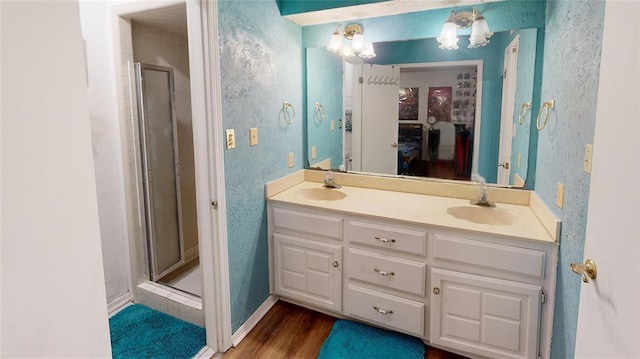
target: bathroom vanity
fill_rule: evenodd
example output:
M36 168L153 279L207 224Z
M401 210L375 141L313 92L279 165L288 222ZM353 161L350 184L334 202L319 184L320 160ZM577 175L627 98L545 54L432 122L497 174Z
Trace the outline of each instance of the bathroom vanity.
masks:
M306 180L268 194L268 207L271 292L282 299L340 317L345 317L419 337L429 344L473 357L510 358L549 358L558 247L556 220L545 227L539 218L549 214L539 214L528 204L498 203L496 209L471 206L468 199L349 186L338 189L323 188L321 183ZM460 187L459 192L467 197L472 188Z

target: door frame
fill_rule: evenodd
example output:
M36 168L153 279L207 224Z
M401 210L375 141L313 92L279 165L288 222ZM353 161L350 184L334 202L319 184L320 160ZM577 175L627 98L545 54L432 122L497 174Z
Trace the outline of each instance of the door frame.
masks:
M133 65L130 17L137 13L186 3L187 17L193 136L200 265L202 266L203 284L202 307L205 313L206 345L215 352L224 352L232 346L232 335L227 233L226 204L224 174L224 156L222 138L222 117L217 2L204 0L159 0L155 1L134 1L114 6L111 13L111 18L118 97L118 110L123 128L121 132L122 139L132 143L123 143L123 153L131 153L134 161L124 161L125 195L133 197L126 201L127 221L127 238L131 261L131 277L130 290L133 295L135 286L145 280L144 261L139 259L142 249L136 240L146 235L144 227L140 222L139 215L143 199L140 184L141 174L136 162L140 161L138 129L133 126L135 120L135 99L130 102L121 100L132 98L130 83L133 73Z
M462 60L459 61L428 62L424 63L396 64L401 70L407 68L427 68L432 69L453 67L460 66L476 66L477 72L476 84L483 84L483 60ZM480 147L480 134L482 114L482 86L476 86L476 105L474 123L474 132L472 164L472 173L478 173L478 166Z

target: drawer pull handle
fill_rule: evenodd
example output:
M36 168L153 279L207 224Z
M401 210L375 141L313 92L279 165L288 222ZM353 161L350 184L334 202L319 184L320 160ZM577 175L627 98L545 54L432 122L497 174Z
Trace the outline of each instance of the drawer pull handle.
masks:
M383 276L393 276L396 274L393 272L389 272L383 271L377 268L373 268L373 271Z
M437 295L441 294L440 293L440 289L438 287L434 287L433 289L433 293Z
M392 310L387 310L378 308L377 306L373 306L373 309L379 313L380 314L386 315L390 315L394 313L393 312Z
M340 264L336 261L333 261L332 266L337 268L339 265Z
M397 241L394 239L389 239L377 236L374 237L374 238L379 241L383 243L394 243Z

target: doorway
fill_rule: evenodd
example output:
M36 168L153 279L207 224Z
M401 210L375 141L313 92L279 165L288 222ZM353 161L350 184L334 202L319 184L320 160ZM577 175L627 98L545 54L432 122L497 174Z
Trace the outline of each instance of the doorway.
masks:
M214 351L223 351L231 346L231 330L228 277L224 183L224 173L221 142L217 139L222 137L219 86L213 79L219 76L219 56L217 52L217 7L207 2L170 0L158 2L130 1L111 7L117 93L122 145L126 224L129 256L131 260L131 291L134 301L206 328L207 346ZM194 197L189 200L191 208L196 208L191 225L183 210L181 215L185 264L189 261L187 238L184 232L189 227L197 232L197 248L192 251L198 258L202 279L198 280L205 302L197 296L164 284L161 274L160 283L150 280L152 272L147 249L147 232L141 138L137 106L134 62L163 66L173 69L176 100L190 91L191 99L181 103L191 105L191 130L184 131L180 117L176 116L179 168L186 164L193 166ZM134 27L147 28L150 34L164 39L137 41L143 51L155 51L162 42L169 42L169 48L183 47L188 57L169 62L166 54L153 54L147 57L134 50ZM179 170L180 202L186 202L184 189L185 171ZM185 153L179 143L189 144L192 149L190 162L182 157ZM175 41L170 35L178 30L187 35ZM179 101L175 101L175 115L185 110ZM178 80L188 77L189 81L183 87Z

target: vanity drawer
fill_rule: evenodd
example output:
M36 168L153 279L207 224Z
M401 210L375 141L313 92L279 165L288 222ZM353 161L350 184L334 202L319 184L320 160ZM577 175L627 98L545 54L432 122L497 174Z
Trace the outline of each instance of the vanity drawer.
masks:
M417 255L426 256L427 236L426 232L411 230L403 228L356 221L348 221L347 226L350 241L382 248L395 250Z
M541 251L536 250L482 242L463 239L445 235L435 234L434 241L433 253L436 260L440 259L462 263L468 265L474 265L532 277L539 279L544 279L545 275L545 267L546 253Z
M409 260L387 256L351 248L348 251L348 273L350 278L359 280L419 295L424 297L426 282L426 264Z
M342 240L342 219L338 218L310 213L277 208L273 208L273 224L276 229L283 229L298 232L312 234L335 239Z
M356 317L364 319L380 325L386 327L406 332L422 337L424 333L424 303L414 301L374 291L353 285L348 286L347 314Z

